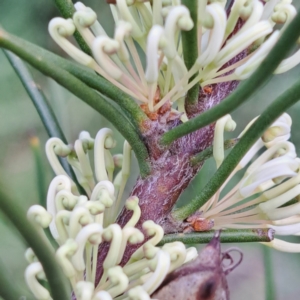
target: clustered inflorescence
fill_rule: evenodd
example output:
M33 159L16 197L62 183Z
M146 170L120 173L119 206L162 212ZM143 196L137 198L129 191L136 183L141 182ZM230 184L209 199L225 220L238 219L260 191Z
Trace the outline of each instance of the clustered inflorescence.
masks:
M87 132L82 132L76 141L73 149L57 138L51 138L46 145L46 151L50 164L57 175L50 184L47 197L47 210L41 206L37 205L32 206L28 212L28 218L41 232L47 241L43 229L49 226L52 236L59 246L55 253L56 259L61 266L65 275L69 279L77 299L87 300L92 299L98 300L121 299L150 299L150 295L156 290L168 273L197 256L197 250L193 247L188 249L180 242L169 243L160 248L155 246L161 241L164 233L161 227L150 220L143 223L143 229L148 241L135 251L127 264L123 268L119 265L122 260L127 244L141 244L145 238L143 233L135 227L141 215L138 198L134 196L129 197L125 202L126 209L132 211L132 216L123 228L114 223L120 209L124 204L121 200L125 184L129 174L131 150L129 145L125 141L123 155L112 156L109 150L115 146L111 130L104 128L99 131L94 141ZM30 263L25 274L27 283L37 299L51 299L48 291L36 280L44 278L42 266L37 260L32 250L28 249L26 257ZM80 184L84 187L87 196L80 195L75 184L65 172L56 156L68 156L69 163L73 166ZM96 271L99 245L107 241L110 245L106 258L103 262L103 273L99 283L96 282ZM95 155L95 181L87 151L94 148ZM114 167L122 168L113 179Z
M91 68L138 101L150 116L165 105L172 108L174 113L180 112L182 122L188 120L185 110L185 96L190 88L198 84L203 87L216 83L235 80L243 80L249 77L270 51L286 27L297 13L290 0L271 0L264 5L261 0L237 0L233 1L228 17L225 8L227 1L212 1L202 0L198 1L198 17L194 25L188 9L177 0L164 1L160 0L149 2L129 0L116 0L114 4L110 5L115 24L114 37L109 37L97 19L96 13L90 8L78 1L75 5L76 10L72 19L54 18L49 25L49 31L53 39L76 61ZM190 30L197 27L198 39L198 55L192 67L188 71L183 56L181 32ZM66 38L74 33L75 29L79 31L92 51L93 57L86 54L70 43ZM274 73L281 73L290 69L300 62L300 50L290 57L282 61ZM245 49L248 53L245 57L233 64L225 65ZM274 28L278 24L284 24L281 29ZM146 59L146 67L141 63Z
M256 143L250 149L214 196L200 208L201 215L197 220L199 230L230 228L273 228L277 235L296 235L300 234L299 211L299 182L300 160L297 156L295 146L289 141L292 122L291 117L285 113L277 119ZM228 114L216 122L213 154L218 168L224 159L223 134L224 130L232 131L235 127L235 123ZM272 242L265 244L280 250L290 252L300 252L300 245L286 242L275 238ZM234 175L246 167L242 178L227 194L220 198L220 194ZM255 120L255 117L238 137L243 135Z

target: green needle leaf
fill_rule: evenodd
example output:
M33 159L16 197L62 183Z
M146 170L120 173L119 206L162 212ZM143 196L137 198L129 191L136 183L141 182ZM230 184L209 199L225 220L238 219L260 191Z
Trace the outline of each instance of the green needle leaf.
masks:
M270 229L241 229L243 230L235 229L229 229L221 231L220 238L221 243L230 243L253 242L270 242L274 237L274 230ZM197 244L208 243L213 237L216 231L205 231L207 232L202 232L171 234L165 235L162 240L158 245L159 246L169 243L177 241L181 241L185 244Z
M182 39L183 55L185 64L188 70L192 68L198 56L198 38L197 25L198 19L197 21L198 0L182 0L181 3L189 9L191 17L194 23L194 27L190 30L181 32ZM189 105L196 104L198 100L199 90L199 85L195 84L188 92L186 98L186 104ZM196 74L190 78L189 81L190 82L198 75Z
M40 117L49 136L50 137L57 137L61 139L65 144L67 141L52 109L49 105L42 91L38 85L34 81L29 71L25 65L20 58L6 50L3 50L4 53L20 79L26 91L30 97Z
M26 49L37 57L40 57L44 60L50 62L67 71L85 83L90 87L98 91L119 105L124 111L128 113L128 117L132 120L137 127L142 127L144 122L149 119L136 102L128 95L102 77L98 75L92 70L75 62L67 60L36 45L5 32L5 35L9 38L11 47L14 47L15 51L22 51L22 49ZM1 43L1 37L0 39L0 45Z
M3 50L6 56L9 61L20 79L22 83L37 111L47 132L50 137L59 137L65 144L69 144L68 143L58 122L54 113L42 91L40 89L35 83L30 74L27 68L20 58L9 52L10 51ZM77 179L72 169L65 159L59 158L60 162L67 173L72 179L76 184L78 188L82 195L85 195L85 191L79 184ZM41 177L38 178L41 180ZM38 188L42 188L41 186Z

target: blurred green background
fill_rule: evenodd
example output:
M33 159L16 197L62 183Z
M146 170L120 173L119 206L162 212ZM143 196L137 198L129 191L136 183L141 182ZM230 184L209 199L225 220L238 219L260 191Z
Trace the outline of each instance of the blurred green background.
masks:
M46 182L45 191L52 178L53 174L47 162L44 152L44 146L47 136L38 115L20 82L1 51L0 52L0 177L10 195L26 209L31 205L39 202L37 180L32 152L29 142L30 136L39 136L44 163L44 171ZM48 35L47 26L51 18L59 14L51 0L1 0L0 5L0 18L1 26L10 32L62 55L65 55L54 43ZM51 104L68 140L73 143L81 130L88 130L93 138L101 127L112 127L105 119L50 79L31 69L36 81L43 89ZM262 246L258 244L248 244L238 246L244 251L244 259L241 265L233 272L228 277L232 300L248 299L265 300L265 286L263 256ZM300 76L300 67L297 67L285 74L276 76L245 104L232 114L238 125L236 131L229 136L236 136L252 118L256 116L273 100L284 90L293 84ZM23 274L26 264L24 253L26 246L6 219L0 214L0 259L16 284L24 288ZM273 263L276 294L276 299L299 299L300 254L291 254L274 251L268 251ZM182 197L186 201L196 194L211 176L215 170L213 162L207 162L202 171ZM93 8L98 14L98 18L110 35L113 31L113 25L108 7L104 1L86 0L85 4ZM293 119L292 140L300 150L300 104L293 106L289 111ZM133 161L133 175L127 187L127 193L134 183L138 173L137 164ZM113 153L120 153L122 149L123 139L116 131L117 146ZM224 244L221 248L226 249L234 245ZM294 5L299 6L300 0L296 0Z

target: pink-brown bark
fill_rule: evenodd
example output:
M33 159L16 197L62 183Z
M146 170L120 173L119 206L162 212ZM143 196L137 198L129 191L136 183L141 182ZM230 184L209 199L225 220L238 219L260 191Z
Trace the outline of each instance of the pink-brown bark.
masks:
M213 140L214 124L209 125L177 140L169 148L162 148L158 143L159 137L165 132L178 125L178 120L166 122L164 117L155 121L152 121L144 137L150 153L152 173L144 179L139 177L130 195L139 197L139 203L142 214L136 228L141 229L142 224L147 220L152 220L163 227L166 233L182 231L185 223L178 223L172 220L170 213L180 195L186 188L202 166L193 167L190 163L190 157L194 154L200 152L210 146ZM202 89L200 92L198 102L189 113L190 118L198 115L216 105L232 92L238 85L237 81L232 81L213 85L210 93L205 93ZM133 213L124 208L117 219L117 223L122 227L127 223ZM108 244L102 244L99 248L98 259L101 263L106 255L108 248ZM122 263L126 263L137 246L131 246L126 249ZM99 280L102 272L102 264L99 262L97 272L97 281ZM234 59L236 61L244 57L244 52Z

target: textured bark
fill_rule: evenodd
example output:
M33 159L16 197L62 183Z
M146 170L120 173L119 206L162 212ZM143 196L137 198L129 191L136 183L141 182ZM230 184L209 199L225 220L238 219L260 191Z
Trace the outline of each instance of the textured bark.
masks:
M174 224L170 223L169 214L175 203L180 195L194 177L198 171L200 166L194 167L190 164L190 156L199 152L210 146L213 140L214 124L208 126L181 138L176 141L167 149L160 149L157 142L158 138L172 127L178 125L178 121L162 124L159 120L151 123L151 128L145 137L150 152L152 172L146 179L139 178L131 194L137 196L140 200L139 204L141 208L142 214L137 227L141 228L142 223L147 220L153 220L164 228L166 233L174 232L180 230L180 223L177 228ZM193 110L195 115L200 114L218 103L236 88L238 82L228 82L215 85L211 93L207 94L201 90L198 104ZM118 223L123 227L131 216L132 213L124 208L118 219Z
M130 194L139 197L139 204L142 212L141 217L136 227L140 229L143 223L148 220L152 220L164 228L165 233L180 232L185 227L185 223L177 223L170 217L170 213L180 195L185 189L198 172L202 165L194 167L190 164L190 157L194 154L204 150L212 144L215 124L211 124L201 129L181 138L174 142L167 148L162 148L158 143L160 136L165 132L176 126L180 123L178 120L166 122L167 116L162 116L157 121L152 121L147 125L148 129L144 135L145 141L149 150L151 161L152 173L145 179L139 178ZM190 118L200 114L216 105L236 89L238 82L232 81L213 85L208 94L204 90L200 90L198 104L191 108L188 112ZM123 208L116 222L122 227L127 223L133 213ZM98 258L98 262L103 262L108 250L108 244L104 243L99 247ZM127 262L132 254L139 245L127 247L123 257L123 264ZM102 273L102 263L98 263L96 283L98 282ZM243 52L230 62L230 65L244 57L246 52Z

